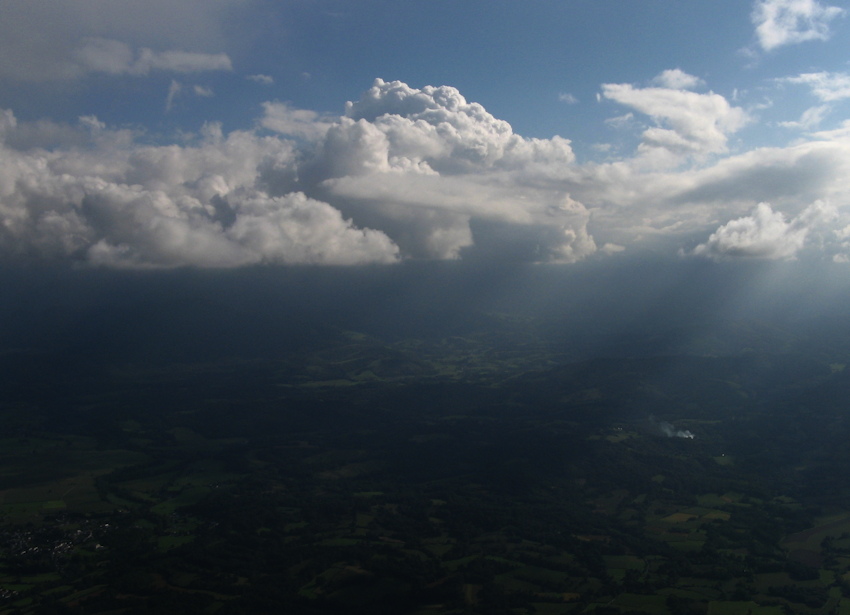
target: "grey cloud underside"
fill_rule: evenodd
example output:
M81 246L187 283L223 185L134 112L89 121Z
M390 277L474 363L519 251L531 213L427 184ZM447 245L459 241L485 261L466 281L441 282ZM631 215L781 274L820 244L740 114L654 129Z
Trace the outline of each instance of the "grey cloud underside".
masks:
M716 95L661 87L605 86L604 95L657 121L633 157L602 164L578 163L567 138L531 139L515 134L510 126L450 87L412 88L403 83L378 81L358 101L348 103L343 117L330 117L278 103L266 103L255 130L223 134L218 125L207 125L193 141L159 146L141 144L129 131L111 130L92 117L81 118L79 126L18 123L10 110L0 115L0 250L6 259L60 259L120 268L233 267L263 263L343 265L398 262L403 259L510 259L537 262L574 263L595 255L618 258L632 249L701 235L705 243L689 254L717 259L741 256L775 259L796 257L814 244L838 261L846 259L850 222L842 208L848 197L850 128L816 135L801 144L725 156L707 165L707 156L725 153L727 136L747 122L747 115ZM669 72L660 82L682 86L696 83L682 72ZM778 215L788 228L764 244L764 234L785 228L769 222ZM817 203L833 212L830 216L808 216ZM762 248L743 249L729 237L738 237ZM757 215L762 201L774 217Z

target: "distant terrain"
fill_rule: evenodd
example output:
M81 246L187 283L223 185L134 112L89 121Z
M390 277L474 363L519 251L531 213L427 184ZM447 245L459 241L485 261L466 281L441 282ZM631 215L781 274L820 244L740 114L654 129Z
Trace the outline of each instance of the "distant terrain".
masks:
M832 345L743 319L708 330L675 328L644 330L594 355L536 318L480 311L449 335L391 335L331 327L277 356L175 360L88 360L53 349L8 349L0 358L7 379L2 398L0 613L322 613L709 614L850 613L850 428L845 405L850 396L849 350L837 332Z

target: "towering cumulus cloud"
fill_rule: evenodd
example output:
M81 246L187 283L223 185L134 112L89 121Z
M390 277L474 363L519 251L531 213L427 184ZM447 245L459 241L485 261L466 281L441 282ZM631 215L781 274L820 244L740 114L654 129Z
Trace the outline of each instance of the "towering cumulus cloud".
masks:
M534 179L575 161L568 141L557 137L550 140L525 139L451 87L413 89L402 83L378 81L358 102L347 104L345 116L332 119L277 103L266 103L259 125L277 135L248 130L224 134L217 125L208 125L190 145L141 145L127 132L111 131L94 118L82 118L78 128L51 126L54 132L72 136L70 145L43 149L26 142L26 131L9 111L4 116L0 154L0 249L8 255L33 258L72 258L83 262L126 267L228 267L257 263L359 264L396 262L400 257L455 259L479 240L484 247L508 240L526 260L574 262L597 249L586 229L589 213L565 191L543 187Z
M492 116L480 104L468 102L454 87L428 87L418 90L401 83L378 80L358 101L347 104L345 116L328 131L311 170L319 191L355 217L387 229L408 254L419 257L454 258L474 242L470 224L480 220L479 234L504 225L518 225L524 229L521 235L540 260L574 262L595 251L596 246L586 229L588 211L564 190L553 190L542 181L550 173L557 173L575 162L569 141L557 136L549 140L527 139L513 133L509 124Z

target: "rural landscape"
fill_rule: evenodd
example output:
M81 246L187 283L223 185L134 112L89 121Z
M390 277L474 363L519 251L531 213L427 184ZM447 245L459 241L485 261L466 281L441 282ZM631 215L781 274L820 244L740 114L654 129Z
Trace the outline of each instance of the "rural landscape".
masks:
M756 321L734 320L707 330L671 328L653 326L591 352L581 342L588 332L517 313L468 310L461 320L438 331L420 320L418 338L402 328L381 339L364 319L360 330L299 324L309 335L292 335L274 356L238 357L227 344L211 353L204 340L198 355L168 362L141 355L117 363L108 344L84 360L67 338L68 351L9 348L2 355L4 377L0 490L0 613L261 613L560 614L755 615L850 613L850 426L845 409L850 390L846 329L836 325L823 337L790 333ZM86 329L80 316L68 330Z
M0 0L0 615L850 615L850 0L463 0Z

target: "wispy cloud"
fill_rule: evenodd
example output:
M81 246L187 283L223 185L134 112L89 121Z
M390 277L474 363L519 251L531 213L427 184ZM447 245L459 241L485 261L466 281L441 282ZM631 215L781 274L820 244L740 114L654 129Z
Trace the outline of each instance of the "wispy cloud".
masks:
M263 74L255 74L246 76L246 79L253 81L262 85L273 85L274 81L273 77Z
M182 91L182 84L177 81L172 79L169 87L166 99L165 106L165 111L169 112L172 110L175 99Z
M176 80L172 79L168 91L166 98L165 110L168 114L173 108L177 99L187 94L203 98L210 98L215 96L214 91L209 86L195 85L189 87Z
M850 98L850 74L846 73L828 72L816 72L812 73L804 73L796 76L783 78L778 81L795 84L801 84L809 86L813 94L823 102L832 102L844 99Z
M225 53L213 54L197 53L181 51L170 51L156 52L145 47L135 53L128 45L119 41L106 39L88 39L75 54L76 65L81 73L100 72L116 75L124 74L135 75L146 75L153 71L161 71L183 73L207 71L232 71L232 64L230 59Z
M227 40L224 34L227 18L244 0L149 0L145 3L112 3L92 0L11 0L3 4L3 17L0 21L0 77L39 82L82 78L93 73L116 75L146 75L154 71L185 73L200 71L232 69L230 57L223 50Z
M787 128L793 128L807 130L811 130L819 126L831 109L829 105L819 105L805 110L798 121L788 121L780 122L780 125Z

